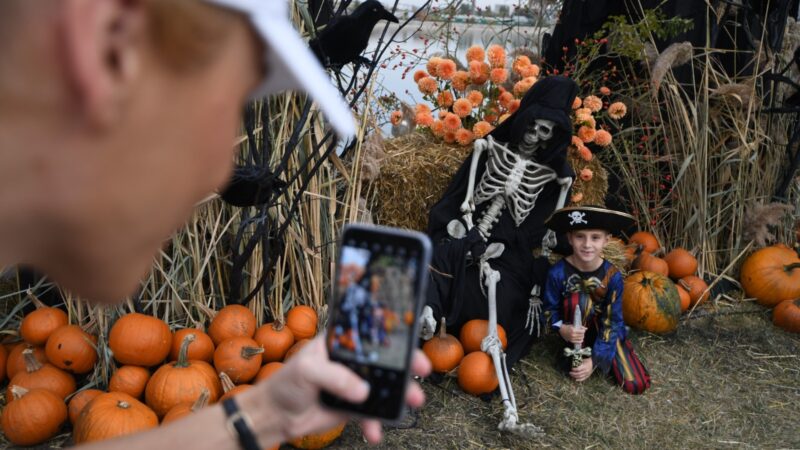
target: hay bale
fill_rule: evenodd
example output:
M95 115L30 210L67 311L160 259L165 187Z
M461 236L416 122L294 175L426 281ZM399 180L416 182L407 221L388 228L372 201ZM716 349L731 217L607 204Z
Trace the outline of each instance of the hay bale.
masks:
M574 199L576 195L581 194L582 198L577 201L568 199L567 204L570 206L581 206L590 205L605 206L605 200L608 189L608 174L597 157L593 157L591 161L586 161L581 158L577 151L568 151L568 162L571 166L576 174L572 187L572 198ZM592 171L593 175L589 181L585 181L581 179L580 174L582 169L588 169Z

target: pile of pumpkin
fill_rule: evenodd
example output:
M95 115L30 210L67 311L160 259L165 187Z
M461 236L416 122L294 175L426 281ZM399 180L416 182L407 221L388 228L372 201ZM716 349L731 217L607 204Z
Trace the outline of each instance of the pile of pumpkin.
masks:
M97 339L78 326L68 324L68 317L61 309L45 306L36 300L37 309L23 318L19 332L22 342L0 347L0 381L7 371L9 382L1 422L6 438L16 445L33 445L43 443L58 434L67 419L72 425L75 444L109 439L171 423L204 407L248 389L251 383L268 378L317 332L317 314L312 308L302 305L293 307L286 315L286 325L275 322L258 327L254 314L242 305L228 305L214 315L206 332L199 328L184 328L172 332L164 321L146 314L133 313L122 316L113 325L108 336L108 347L119 365L109 380L107 392L89 388L77 390L76 375L81 379L88 379L98 360ZM341 425L332 430L294 440L290 444L299 448L322 448L337 438L345 426Z
M773 308L773 324L789 332L800 333L800 256L798 252L800 246L794 249L782 244L776 244L756 251L747 257L740 268L740 281L747 297L755 298L758 303L766 307Z

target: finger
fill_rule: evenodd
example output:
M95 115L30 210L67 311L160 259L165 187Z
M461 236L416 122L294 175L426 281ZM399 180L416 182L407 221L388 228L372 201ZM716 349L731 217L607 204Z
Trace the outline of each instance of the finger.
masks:
M371 419L366 419L361 421L361 426L363 434L367 441L372 445L377 444L380 442L383 436L383 431L381 423L379 421Z
M290 362L298 365L298 373L303 374L307 382L320 389L354 403L361 403L367 399L370 388L369 384L359 376L343 365L332 362L326 358L320 358L320 352L324 352L324 345L319 337L305 347L312 347L306 352L299 352Z
M409 384L408 389L406 393L406 401L408 405L414 408L419 408L424 404L425 400L425 394L420 385L415 382Z
M431 371L431 365L430 361L424 353L420 350L416 349L412 358L412 362L411 367L413 374L421 377L425 377L429 375Z

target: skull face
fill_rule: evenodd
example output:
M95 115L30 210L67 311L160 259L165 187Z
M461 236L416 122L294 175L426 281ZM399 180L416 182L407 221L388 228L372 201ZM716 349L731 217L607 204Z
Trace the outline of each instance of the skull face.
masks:
M519 150L521 154L527 157L532 157L536 151L545 146L547 142L553 137L555 122L545 119L537 119L528 126L522 140L519 145Z

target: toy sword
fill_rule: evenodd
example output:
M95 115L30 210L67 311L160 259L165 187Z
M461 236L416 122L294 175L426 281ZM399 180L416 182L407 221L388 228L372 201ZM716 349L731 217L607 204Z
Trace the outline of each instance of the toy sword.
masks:
M576 343L573 348L566 347L564 350L564 355L572 358L572 363L571 361L572 368L577 368L582 364L584 357L588 357L591 356L591 347L583 348L581 343ZM578 303L575 308L573 323L573 327L578 326L582 326L582 319L580 306Z

